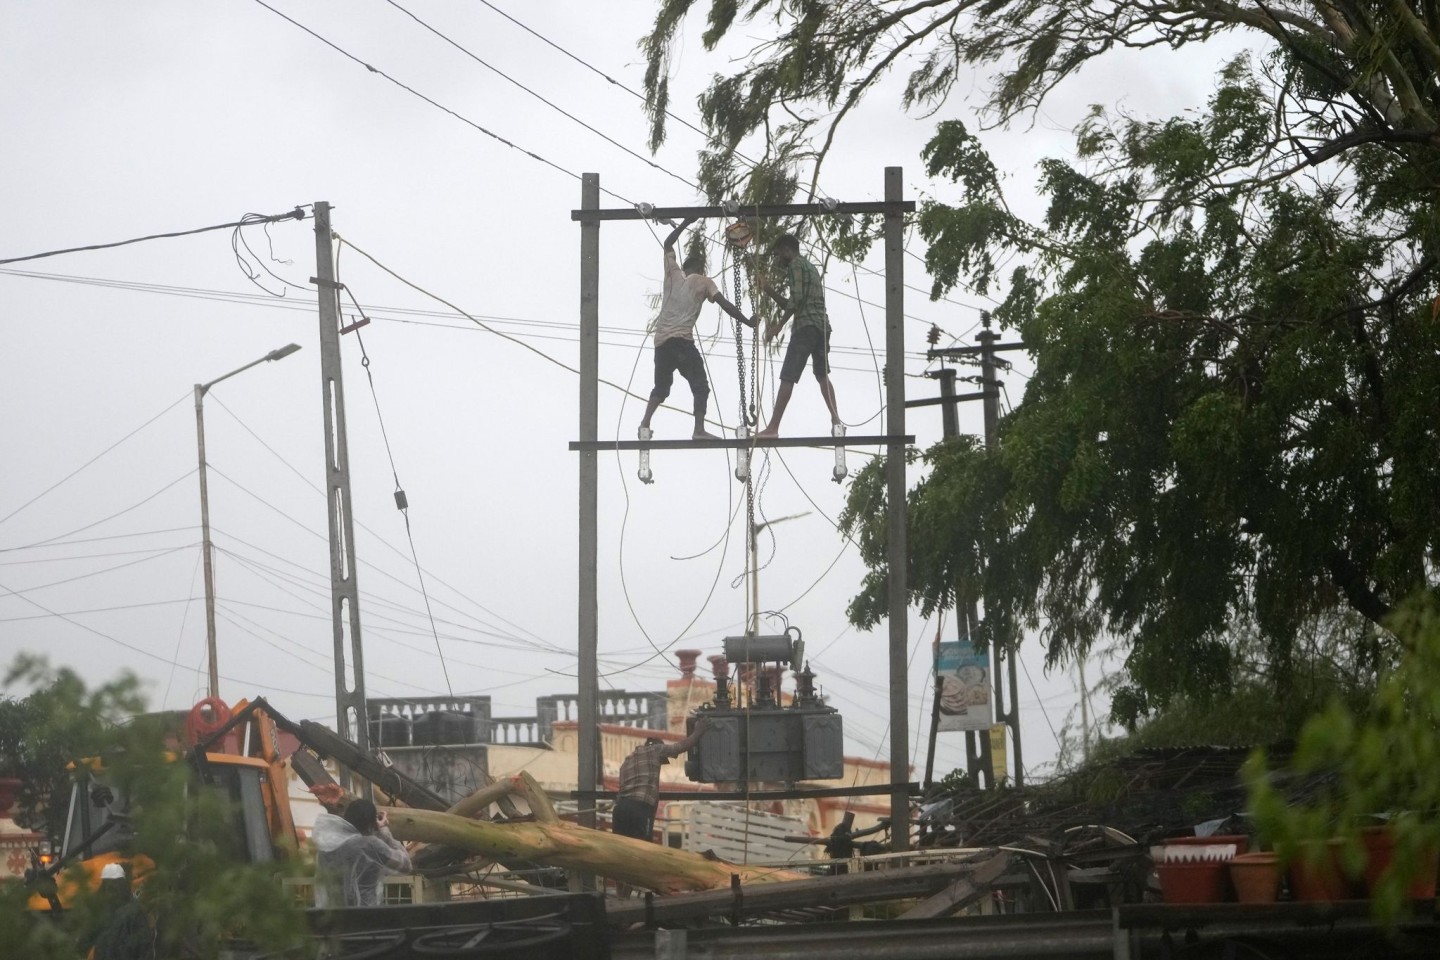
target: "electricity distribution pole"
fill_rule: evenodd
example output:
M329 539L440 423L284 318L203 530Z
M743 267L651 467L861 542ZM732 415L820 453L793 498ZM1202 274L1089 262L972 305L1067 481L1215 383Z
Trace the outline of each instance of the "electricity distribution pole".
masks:
M982 399L986 449L992 449L998 439L999 396L1000 384L997 374L998 368L1009 365L995 357L996 352L1025 349L1021 342L999 343L999 335L991 329L991 315L987 312L981 312L982 331L977 335L978 347L931 347L927 353L927 359L979 357L981 390L977 393L954 395L954 370L938 371L942 392L942 397L907 402L907 407L940 404L948 414L957 402L973 399ZM1015 645L1006 639L992 638L992 650L995 720L1009 727L1014 766L1014 786L1024 786L1024 770L1018 707L1018 683ZM988 744L982 743L978 752L967 736L967 767L972 773L988 750ZM973 616L972 601L960 592L957 596L957 621ZM946 437L959 430L951 415L945 422ZM989 619L988 598L982 597L983 617ZM932 724L931 757L933 753L934 728L938 720L938 712ZM927 769L927 783L931 775Z
M354 528L345 421L342 372L339 341L341 319L338 294L342 285L335 281L329 203L317 202L314 206L318 277L311 277L318 294L326 469L327 504L332 588L332 619L338 735L355 743L363 753L369 750L368 729L356 566L354 551ZM349 771L341 767L341 785L349 789ZM362 789L365 799L372 795L368 781ZM349 660L347 669L347 627Z
M598 175L582 175L582 206L570 216L581 224L580 343L580 440L570 442L570 449L580 453L579 506L578 728L580 736L576 795L582 800L581 823L596 797L598 738L595 652L597 648L597 479L594 455L602 450L716 449L750 449L755 447L886 445L890 744L891 849L904 852L908 845L909 796L907 589L905 450L915 438L904 433L904 216L915 211L915 202L904 200L901 167L886 167L884 201L759 205L744 210L757 218L883 214L886 274L886 435L866 437L711 438L670 441L598 441L596 420L599 260L598 229L601 220L649 220L734 216L722 206L664 207L637 204L632 208L600 209Z
M941 405L943 436L947 439L959 436L958 403L981 399L989 400L996 391L988 387L977 392L956 394L957 371L953 368L943 367L926 375L940 382L941 397L905 401L907 407ZM980 785L983 773L990 786L994 785L991 767L989 738L981 731L966 730L966 770L975 784ZM962 643L973 642L973 630L977 620L972 592L968 585L957 582L955 608L957 640ZM933 785L935 748L939 725L943 678L936 671L924 782L926 789ZM932 346L938 338L939 328L932 328L930 339ZM934 652L938 658L939 634Z

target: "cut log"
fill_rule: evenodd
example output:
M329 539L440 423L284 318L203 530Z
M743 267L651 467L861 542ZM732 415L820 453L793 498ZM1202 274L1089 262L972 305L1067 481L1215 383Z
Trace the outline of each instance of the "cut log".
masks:
M746 885L800 879L805 875L794 871L736 865L664 846L585 827L564 820L505 823L472 820L440 812L405 808L385 809L393 835L400 840L442 844L502 861L526 861L605 876L625 884L667 894L728 888L734 874Z
M486 784L444 812L467 818L479 817L492 802L500 804L500 812L511 818L518 818L520 812L510 800L510 795L517 788L507 780L496 782L488 777L484 777L491 782Z

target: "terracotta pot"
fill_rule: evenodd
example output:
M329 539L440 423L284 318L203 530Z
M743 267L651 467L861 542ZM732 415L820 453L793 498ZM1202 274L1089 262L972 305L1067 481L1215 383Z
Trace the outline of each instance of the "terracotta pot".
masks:
M1378 888L1382 877L1394 862L1395 840L1393 828L1387 825L1363 828L1361 837L1367 856L1364 878L1367 892L1372 896ZM1440 871L1440 855L1434 849L1422 852L1416 874L1412 877L1406 895L1411 899L1431 899L1435 897L1437 875Z
M1292 897L1298 901L1326 902L1350 899L1349 885L1341 865L1340 856L1342 840L1332 839L1327 841L1308 841L1302 844L1299 856L1290 864L1289 873Z
M1216 835L1207 837L1192 836L1167 838L1156 848L1159 852L1155 862L1194 862L1202 860L1216 860L1225 861L1236 855L1245 853L1248 849L1249 837L1244 835Z
M1225 864L1234 856L1248 850L1249 837L1242 835L1220 835L1207 837L1190 836L1165 839L1161 844L1151 848L1164 903L1218 903L1228 899L1229 889Z
M1230 877L1238 899L1241 903L1272 903L1277 899L1280 875L1277 855L1271 852L1257 852L1238 855L1228 863Z
M1220 903L1227 899L1228 887L1224 860L1209 861L1162 863L1156 867L1164 903L1173 904Z

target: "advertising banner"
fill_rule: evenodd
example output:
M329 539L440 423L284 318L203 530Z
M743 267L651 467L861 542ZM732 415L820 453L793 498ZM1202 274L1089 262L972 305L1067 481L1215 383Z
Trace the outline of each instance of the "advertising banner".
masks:
M977 651L970 642L945 642L938 645L936 673L940 680L939 731L988 730L992 724L992 689L988 651Z

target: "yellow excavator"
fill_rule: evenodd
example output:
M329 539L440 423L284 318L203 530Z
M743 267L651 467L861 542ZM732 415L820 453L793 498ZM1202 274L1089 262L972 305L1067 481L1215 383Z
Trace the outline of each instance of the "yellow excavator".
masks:
M221 835L229 838L230 854L239 862L270 862L293 855L298 845L275 718L266 705L242 701L232 708L214 698L201 701L185 716L184 729L165 744L171 762L190 762L194 768L190 788L209 792L226 802L215 805L228 820ZM124 863L130 876L140 882L152 866L144 857L131 858L127 852L133 835L129 797L109 775L102 759L92 758L76 762L64 829L51 864L41 864L37 856L27 878L36 890L28 905L35 910L60 910L72 902L82 883L96 890L102 869L109 863ZM76 861L84 871L60 871Z

